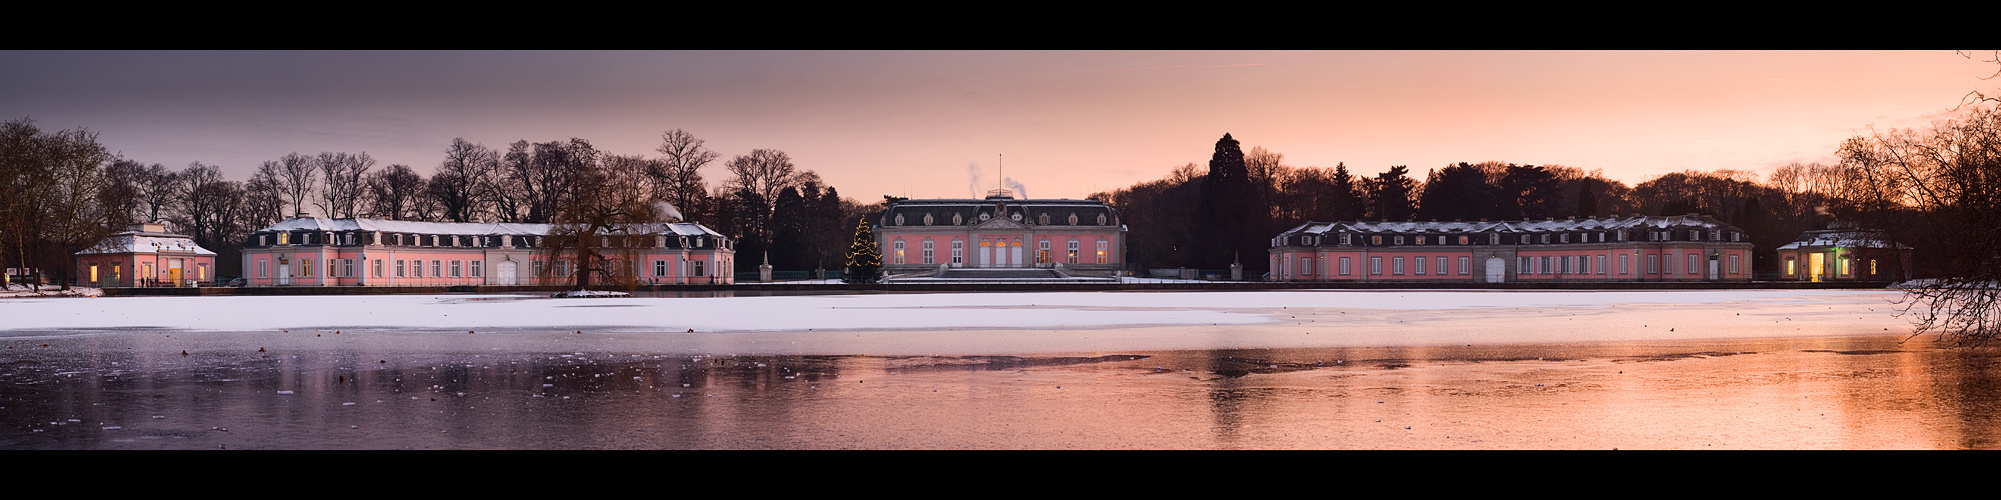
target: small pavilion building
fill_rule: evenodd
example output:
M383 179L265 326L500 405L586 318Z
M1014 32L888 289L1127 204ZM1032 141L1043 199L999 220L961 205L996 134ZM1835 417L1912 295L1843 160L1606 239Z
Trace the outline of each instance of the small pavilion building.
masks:
M215 280L215 253L198 245L189 236L168 233L162 224L136 224L126 231L115 234L75 255L76 284L93 287L194 286L211 285Z
M1777 248L1782 280L1819 281L1899 282L1911 279L1910 270L1911 247L1890 239L1887 233L1880 230L1864 229L1852 222L1836 221L1829 224L1828 229L1805 231L1797 240Z

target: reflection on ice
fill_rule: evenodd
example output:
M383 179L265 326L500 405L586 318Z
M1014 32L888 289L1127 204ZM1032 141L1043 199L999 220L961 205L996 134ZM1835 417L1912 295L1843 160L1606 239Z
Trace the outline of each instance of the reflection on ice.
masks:
M100 325L66 332L33 325L0 333L0 446L9 449L756 449L1097 449L1994 448L2001 417L1985 410L2001 403L2001 365L1990 350L1938 350L1921 338L1902 343L1909 326L1890 316L1882 292L1749 292L1598 298L1588 294L1533 293L1450 303L1441 292L1194 294L958 294L953 297L744 297L724 299L605 299L610 308L565 308L523 304L590 304L600 299L535 300L405 296L387 304L408 327L238 328L204 304L173 311L112 312L123 298L46 301L42 309ZM774 326L797 314L810 318L938 317L949 327L857 330L786 329L683 333L677 311ZM556 315L561 327L470 325L475 312L509 310L517 317ZM365 308L272 312L266 303L255 318L366 319ZM1153 323L1065 324L1096 313L1155 318ZM575 327L579 313L603 320L602 327ZM204 319L175 324L176 313Z

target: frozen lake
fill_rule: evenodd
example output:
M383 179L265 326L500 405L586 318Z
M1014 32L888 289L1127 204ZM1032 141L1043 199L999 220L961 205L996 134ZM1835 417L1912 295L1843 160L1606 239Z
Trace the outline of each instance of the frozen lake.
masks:
M1996 448L1997 361L1988 350L1939 350L1923 339L1902 343L1910 324L1893 316L1896 293L1877 291L1466 292L1357 291L903 294L702 298L552 299L520 296L210 297L1 299L0 448L15 449L965 449L1706 449Z

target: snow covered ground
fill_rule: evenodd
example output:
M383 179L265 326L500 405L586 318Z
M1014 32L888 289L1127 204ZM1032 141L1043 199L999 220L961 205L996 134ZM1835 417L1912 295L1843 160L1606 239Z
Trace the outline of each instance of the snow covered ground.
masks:
M102 296L102 289L87 287L73 287L65 292L60 286L42 286L38 292L25 285L17 283L7 283L4 289L0 289L0 298L33 297L56 297L60 296L79 297L95 297Z
M586 333L646 334L666 338L696 333L723 352L786 352L831 354L1081 352L1115 349L1183 349L1577 342L1909 334L1909 322L1894 315L1900 293L1874 290L1564 291L1291 290L1206 292L1081 292L807 295L705 298L551 298L535 295L441 295L50 298L0 299L0 337L91 334L157 330L196 332L348 331L409 334ZM831 336L827 332L864 332L871 336Z

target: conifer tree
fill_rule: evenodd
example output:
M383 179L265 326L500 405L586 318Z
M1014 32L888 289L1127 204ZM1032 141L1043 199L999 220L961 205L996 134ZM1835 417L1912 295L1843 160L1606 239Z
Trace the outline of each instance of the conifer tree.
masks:
M847 275L845 282L851 284L869 284L878 282L881 276L882 258L872 229L865 217L860 220L847 255Z

